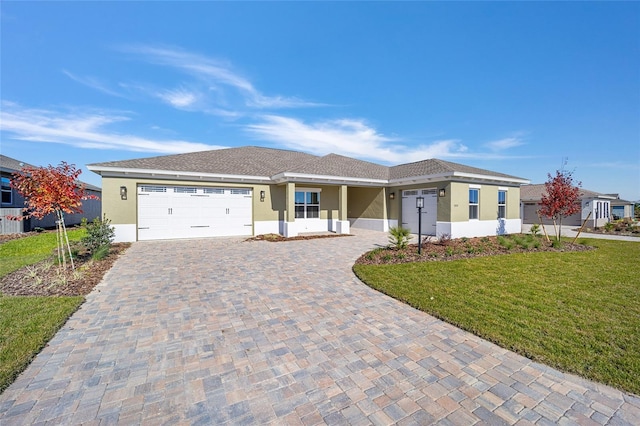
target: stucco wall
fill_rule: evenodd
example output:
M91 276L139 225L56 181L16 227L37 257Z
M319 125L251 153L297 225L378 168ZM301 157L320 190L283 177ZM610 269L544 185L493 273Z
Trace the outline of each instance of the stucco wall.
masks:
M385 188L348 187L347 203L348 217L353 218L379 219L383 219L387 218L385 194Z
M498 213L498 192L502 187L507 191L506 203L506 219L520 219L520 188L516 186L507 186L499 185L481 184L479 187L479 220L496 220ZM451 182L451 191L446 191L452 193L451 204L451 222L461 222L469 220L469 206L468 197L470 184L459 182ZM447 221L438 214L438 220Z

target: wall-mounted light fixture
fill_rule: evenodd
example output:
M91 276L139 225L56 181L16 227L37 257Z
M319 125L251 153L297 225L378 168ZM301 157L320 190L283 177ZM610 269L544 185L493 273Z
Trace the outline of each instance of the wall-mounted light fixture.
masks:
M266 194L264 190L261 190L260 193L260 201L263 202L264 202Z
M440 197L444 197L446 195L446 191L445 188L441 188L440 190L439 188L439 195Z
M122 200L127 200L127 187L125 186L121 186L120 189L120 195Z
M394 198L395 200L395 192L391 192L389 195L389 198L393 200Z

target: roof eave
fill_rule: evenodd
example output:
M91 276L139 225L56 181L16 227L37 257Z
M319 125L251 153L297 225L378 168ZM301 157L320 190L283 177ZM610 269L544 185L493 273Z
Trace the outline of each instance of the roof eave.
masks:
M389 181L382 179L374 179L350 177L323 175L319 175L299 173L283 172L270 177L274 184L275 183L279 184L291 182L309 183L340 184L347 184L363 186L386 186Z
M134 169L136 168L127 169L112 167L92 165L88 165L87 168L103 177L129 177L164 179L189 180L197 180L211 182L230 182L253 183L270 183L270 178L265 176L242 175L222 174L195 172L152 169Z
M529 184L529 180L513 177L508 177L459 172L454 171L436 174L408 177L389 180L389 186L398 186L414 184L426 183L435 181L452 180L456 179L467 180L475 182L485 182L495 184L495 183L513 185Z

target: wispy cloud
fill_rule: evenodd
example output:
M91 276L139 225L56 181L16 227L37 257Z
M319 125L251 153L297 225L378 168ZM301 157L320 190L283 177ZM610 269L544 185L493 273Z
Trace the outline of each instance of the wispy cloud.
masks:
M519 146L526 144L520 137L509 137L489 142L484 145L492 151L502 151L510 149Z
M170 90L165 90L157 93L158 97L167 103L177 108L187 108L192 106L198 101L199 95L195 92L187 89L181 88Z
M15 103L3 101L0 113L0 131L8 133L11 138L19 140L38 142L63 144L81 148L98 149L113 149L129 151L162 153L168 154L224 148L220 146L215 146L181 140L156 140L108 130L109 126L128 121L129 117L125 114L106 111L74 112L63 113L51 110L24 108Z
M113 96L125 98L127 97L125 95L109 87L108 84L95 77L87 76L82 77L74 74L66 70L61 70L65 75L71 79L81 84L106 94Z
M311 102L295 97L288 97L279 95L273 96L268 96L260 92L250 81L235 70L229 62L215 58L190 52L179 48L171 47L163 47L144 45L130 45L119 48L124 52L136 54L136 58L154 64L176 69L190 76L200 82L202 89L198 96L205 98L213 96L212 102L219 100L223 95L230 103L232 98L237 98L237 102L248 108L259 109L272 109L310 107L325 105L319 103Z
M436 157L440 158L460 156L467 151L466 147L456 140L444 140L412 147L406 146L398 139L385 136L381 134L362 120L344 119L323 121L309 124L294 118L272 115L262 116L262 122L247 125L246 129L256 137L295 149L321 155L333 152L339 154L389 163L396 163L416 161Z

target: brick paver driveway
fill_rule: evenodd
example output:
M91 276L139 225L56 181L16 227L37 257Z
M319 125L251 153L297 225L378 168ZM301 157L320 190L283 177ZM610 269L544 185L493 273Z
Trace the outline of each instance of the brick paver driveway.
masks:
M280 243L209 240L135 243L29 368L0 398L0 424L50 423L55 424L222 424L430 424L517 423L556 424L631 424L640 422L640 398L555 371L504 350L369 289L354 277L350 268L357 255L379 243L386 244L386 234L361 231L354 237Z

